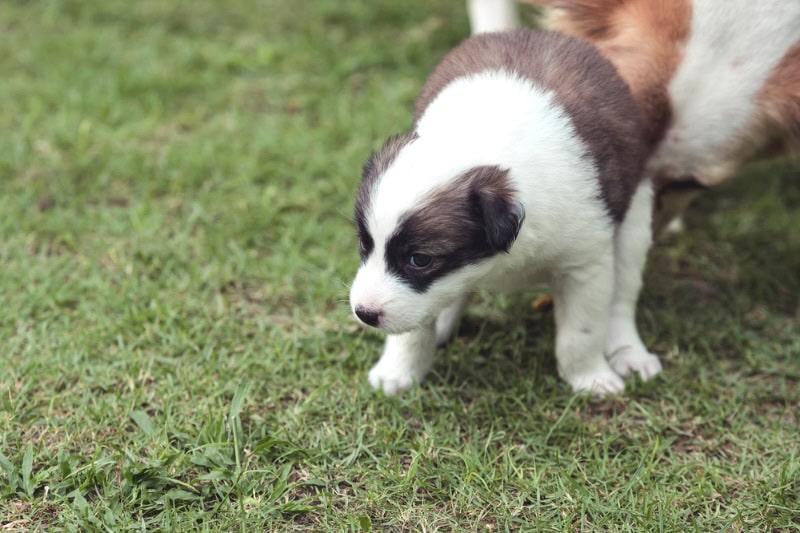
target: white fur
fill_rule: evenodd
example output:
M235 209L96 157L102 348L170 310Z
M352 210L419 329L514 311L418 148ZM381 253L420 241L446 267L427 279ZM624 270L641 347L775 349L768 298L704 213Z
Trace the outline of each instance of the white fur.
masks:
M652 239L651 225L652 211L652 189L650 181L646 180L639 186L624 220L617 230L614 249L615 253L615 271L614 294L611 307L605 341L605 353L613 369L621 376L626 377L632 372L637 372L646 381L661 371L661 365L657 357L649 353L639 335L635 321L636 304L642 284L642 274Z
M600 394L621 392L624 388L624 382L613 370L602 356L598 354L598 348L601 354L605 331L605 323L611 298L614 278L613 265L612 240L609 235L602 246L588 264L570 268L556 273L552 284L557 331L556 344L557 367L560 376L571 384L576 391L590 390Z
M738 164L754 154L742 150L756 114L755 96L770 73L792 45L800 40L800 0L695 0L692 5L692 15L689 39L684 50L684 55L668 88L673 110L673 123L649 164L652 170L668 169L674 176L693 175L706 185L713 185L728 177ZM755 149L758 143L748 143Z
M448 337L465 303L461 301L466 294L481 288L500 290L526 288L534 278L554 281L558 325L556 351L559 373L577 391L618 392L625 386L604 358L603 344L613 284L613 227L600 197L595 169L567 114L555 104L552 95L519 77L502 72L487 72L450 83L431 103L418 122L418 139L403 148L374 188L372 202L365 218L376 247L359 270L351 291L351 305L379 309L383 312L380 327L390 333L383 355L370 374L370 383L392 395L422 380L430 366L437 337ZM500 254L451 273L433 283L423 294L416 293L388 273L384 260L384 247L403 213L420 204L426 195L474 166L489 164L506 168L528 215L509 254ZM440 334L434 324L439 316Z
M519 21L516 3L512 0L468 0L467 5L471 27L472 35L487 32L502 31L517 28Z

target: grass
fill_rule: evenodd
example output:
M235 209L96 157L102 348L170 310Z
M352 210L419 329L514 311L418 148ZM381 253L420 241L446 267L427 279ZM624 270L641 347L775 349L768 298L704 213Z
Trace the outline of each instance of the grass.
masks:
M347 287L359 261L349 217L361 162L384 137L408 127L414 95L438 58L468 33L462 2L254 1L12 1L0 2L0 340L0 530L148 530L487 531L522 530L792 530L800 526L800 323L798 307L800 260L800 166L773 164L750 168L744 178L700 199L688 215L689 232L658 246L653 253L639 319L647 343L663 356L666 372L652 383L631 382L624 396L597 402L574 397L554 375L552 315L529 308L536 293L478 298L454 343L440 354L429 382L399 398L385 398L369 389L365 377L381 348L381 336L357 327L347 314Z

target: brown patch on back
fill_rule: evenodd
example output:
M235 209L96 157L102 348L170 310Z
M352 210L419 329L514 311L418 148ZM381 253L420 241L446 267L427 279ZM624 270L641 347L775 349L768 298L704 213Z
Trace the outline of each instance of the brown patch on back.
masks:
M529 3L544 5L558 10L550 25L555 29L589 40L615 65L623 79L627 82L635 99L640 107L648 144L652 149L662 138L671 118L671 106L668 93L668 84L675 72L682 56L682 47L689 37L692 11L690 0L523 0Z
M612 64L586 42L557 32L537 32L524 29L508 32L483 34L470 38L446 55L426 81L415 106L415 124L440 92L454 80L487 71L506 71L531 81L535 86L553 93L555 101L565 110L577 132L586 145L598 172L602 197L613 219L618 222L624 217L633 193L640 180L647 149L643 142L643 131L636 104L624 80L620 78Z
M770 74L756 98L760 113L760 118L767 138L764 151L767 155L783 153L793 148L793 144L800 143L800 42L796 42L788 51Z

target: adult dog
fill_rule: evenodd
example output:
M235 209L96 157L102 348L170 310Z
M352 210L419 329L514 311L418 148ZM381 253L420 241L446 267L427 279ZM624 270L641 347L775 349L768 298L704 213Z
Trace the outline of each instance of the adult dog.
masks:
M540 0L522 0L551 8L546 26L590 41L611 61L628 84L640 110L650 154L646 167L655 180L656 195L654 225L657 233L682 212L699 190L712 187L729 178L744 162L794 153L800 145L800 2L781 0ZM470 0L468 6L474 33L514 28L517 22L513 0Z

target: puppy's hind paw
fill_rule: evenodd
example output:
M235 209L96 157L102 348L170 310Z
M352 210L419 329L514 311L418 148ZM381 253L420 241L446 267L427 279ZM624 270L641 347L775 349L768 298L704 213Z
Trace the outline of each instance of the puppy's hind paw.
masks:
M611 353L608 357L608 362L615 372L625 378L635 371L645 382L661 372L662 368L659 358L643 349L638 349L631 346L624 346Z

